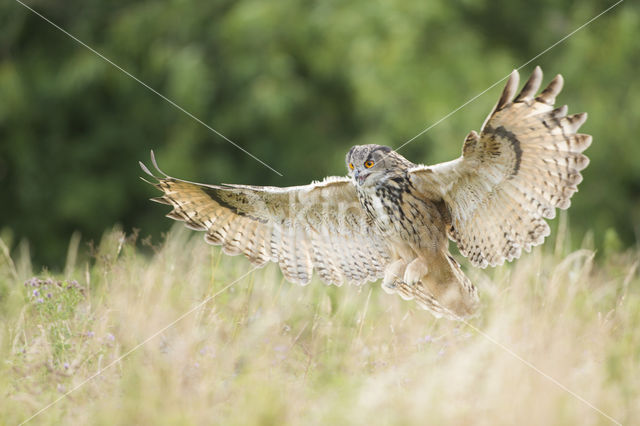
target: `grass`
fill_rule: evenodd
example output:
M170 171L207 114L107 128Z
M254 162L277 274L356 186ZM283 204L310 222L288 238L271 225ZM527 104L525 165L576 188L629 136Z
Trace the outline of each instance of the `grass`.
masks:
M223 256L218 249L205 245L200 235L175 228L152 254L144 253L131 238L116 230L106 233L99 246L90 250L91 258L78 251L77 238L72 241L64 274L33 273L26 250L0 253L0 424L19 424L90 377L97 376L32 419L30 424L228 424L451 424L455 425L536 424L612 424L611 420L551 382L482 334L490 336L619 422L632 425L640 416L640 286L639 251L611 251L596 258L588 243L575 252L566 247L562 236L510 265L488 270L466 269L480 289L482 304L478 317L466 324L436 319L412 303L385 294L378 285L330 287L314 281L307 288L286 283L274 264L250 273L225 290L226 286L251 269L246 259ZM192 308L193 312L145 343L136 347Z

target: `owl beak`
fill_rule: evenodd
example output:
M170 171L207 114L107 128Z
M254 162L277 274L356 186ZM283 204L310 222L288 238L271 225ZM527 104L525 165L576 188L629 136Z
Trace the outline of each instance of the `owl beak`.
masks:
M357 181L359 185L363 185L363 184L369 175L368 173L362 173L358 170L357 169L354 173L354 176Z

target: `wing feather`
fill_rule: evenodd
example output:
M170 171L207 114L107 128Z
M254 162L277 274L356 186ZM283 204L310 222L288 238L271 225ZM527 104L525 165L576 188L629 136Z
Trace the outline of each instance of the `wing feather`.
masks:
M333 177L307 185L283 188L242 185L208 185L185 181L168 176L160 170L152 151L152 163L162 176L157 178L144 164L140 163L142 170L158 181L152 184L162 191L163 195L153 200L174 207L166 216L186 223L189 228L205 231L205 240L209 243L222 246L224 253L231 255L244 254L253 264L262 265L269 261L277 262L287 280L303 284L310 283L314 267L323 281L339 285L345 281L357 284L381 278L390 258L389 248L384 240L370 224L358 200L356 190L348 178Z
M556 76L542 92L536 96L542 81L542 71L537 66L520 93L514 98L519 78L517 71L513 71L498 102L485 121L479 135L472 131L466 138L461 157L453 161L433 166L418 166L410 171L412 181L420 191L442 197L449 209L451 216L450 237L456 241L462 254L477 266L497 265L521 256L522 250L528 251L534 246L542 243L551 230L545 220L555 217L555 208L566 209L582 178L580 172L589 164L589 159L581 153L593 142L590 135L576 133L587 117L586 113L567 115L566 105L554 109L554 104L564 82L560 75Z

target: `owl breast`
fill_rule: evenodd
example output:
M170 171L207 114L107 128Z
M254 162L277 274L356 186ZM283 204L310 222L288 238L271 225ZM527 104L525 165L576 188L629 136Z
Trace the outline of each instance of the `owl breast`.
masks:
M382 234L388 237L401 240L416 248L438 248L446 238L446 218L443 211L443 202L422 198L405 175L382 178L375 186L358 187L358 195L363 208Z

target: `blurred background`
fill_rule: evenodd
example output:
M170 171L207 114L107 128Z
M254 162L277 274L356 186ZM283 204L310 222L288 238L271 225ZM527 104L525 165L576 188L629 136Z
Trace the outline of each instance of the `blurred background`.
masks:
M169 208L147 201L156 191L139 179L138 160L148 161L151 148L164 171L176 177L210 183L225 182L276 185L304 184L327 175L345 175L344 155L353 144L380 143L396 148L611 5L614 1L586 0L547 0L521 3L508 0L369 1L217 0L206 2L189 1L73 0L62 2L33 0L26 3L283 174L274 173L14 1L0 3L0 233L12 249L28 244L36 264L58 269L63 265L71 235L77 231L85 242L98 239L105 230L119 223L127 233L139 228L141 237L159 238L174 222L163 217ZM562 73L567 84L557 103L568 103L570 112L588 111L590 120L580 129L595 139L586 154L592 159L568 214L572 237L578 242L592 234L596 247L636 245L640 234L640 94L638 78L640 67L640 4L626 1L521 70L523 79L539 64L547 82L557 73ZM501 92L503 82L402 149L401 153L415 162L434 163L458 157L465 134L479 128Z

